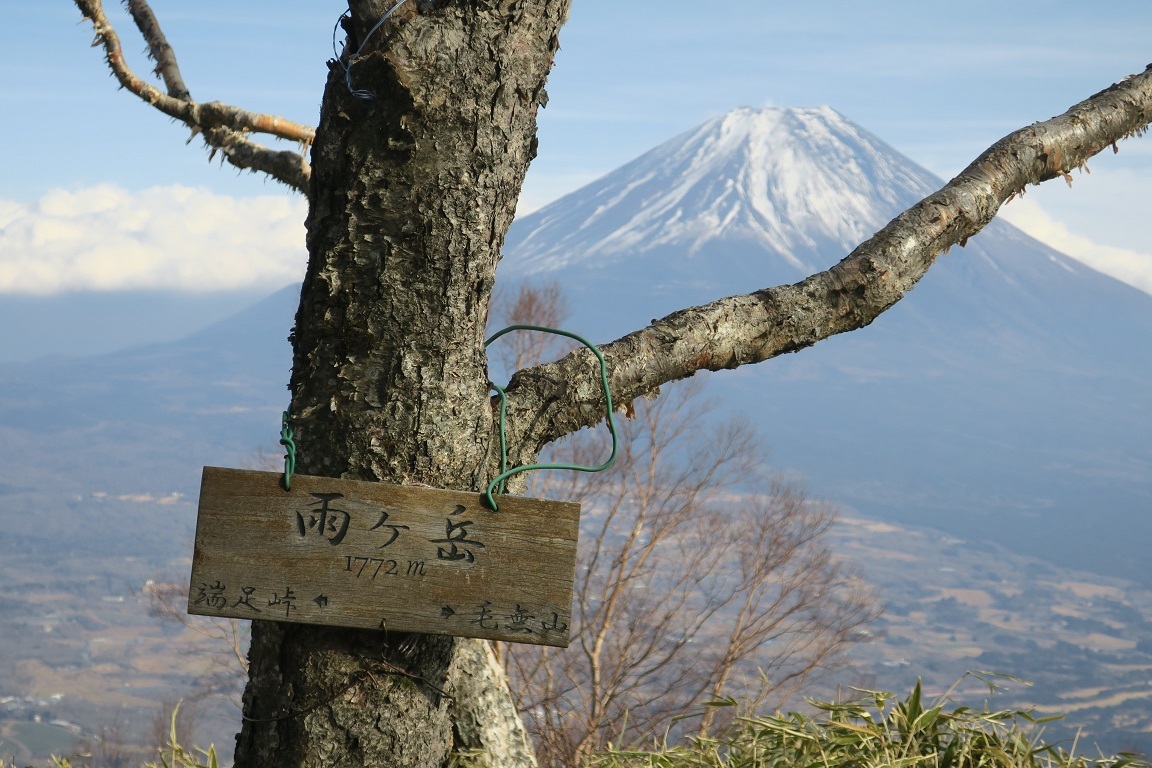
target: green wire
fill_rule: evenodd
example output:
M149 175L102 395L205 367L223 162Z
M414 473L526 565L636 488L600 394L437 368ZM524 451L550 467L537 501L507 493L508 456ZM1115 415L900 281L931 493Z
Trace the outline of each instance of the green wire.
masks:
M294 439L294 431L290 424L290 418L289 413L287 410L282 413L282 426L281 437L279 441L285 448L283 486L286 491L290 491L290 485L291 477L295 470L296 458L296 445Z
M600 362L601 382L604 390L606 402L606 420L612 439L611 453L606 462L595 467L564 463L550 464L534 464L508 469L506 434L506 397L505 388L492 384L493 388L500 394L499 434L501 454L501 473L491 481L483 495L490 509L498 512L498 507L493 497L493 490L500 485L500 493L504 493L507 479L518 473L543 469L550 470L557 469L590 472L598 472L606 470L615 462L618 446L618 438L613 419L613 409L606 361L600 350L584 338L574 333L537 325L517 324L503 329L486 340L485 347L509 332L520 330L528 330L550 333L567 337L579 342L591 350Z
M492 511L499 511L492 492L499 486L501 495L506 492L506 480L518 473L543 469L550 470L554 469L591 472L601 472L611 467L615 460L618 448L618 438L613 418L613 408L606 361L600 350L584 338L574 333L542 326L521 324L507 327L486 340L485 347L509 332L520 330L539 331L567 337L577 341L590 349L600 362L601 383L604 389L606 405L606 420L612 439L611 455L603 464L593 467L566 463L546 464L534 464L508 469L506 426L507 401L505 388L498 385L492 385L500 397L499 435L501 455L501 470L499 475L491 481L483 495ZM288 410L282 413L282 426L280 442L285 448L283 486L285 490L290 490L291 475L295 472L296 458L296 444Z

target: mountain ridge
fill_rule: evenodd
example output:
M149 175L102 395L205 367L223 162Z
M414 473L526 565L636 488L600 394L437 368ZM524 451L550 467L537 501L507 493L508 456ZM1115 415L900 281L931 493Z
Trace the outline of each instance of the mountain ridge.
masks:
M850 248L866 237L868 224L886 214L893 215L933 190L936 179L901 156L894 162L878 138L854 125L830 107L804 109L737 109L672 139L581 189L577 206L571 194L521 219L509 236L505 251L515 256L518 268L533 272L556 268L556 260L566 265L576 258L570 251L579 247L581 261L603 259L629 251L644 251L674 243L689 259L698 253L701 242L726 237L772 249L797 271L806 274L818 268L804 257L831 243ZM817 150L838 154L843 171L835 176L820 173ZM556 236L565 225L572 229L572 235Z

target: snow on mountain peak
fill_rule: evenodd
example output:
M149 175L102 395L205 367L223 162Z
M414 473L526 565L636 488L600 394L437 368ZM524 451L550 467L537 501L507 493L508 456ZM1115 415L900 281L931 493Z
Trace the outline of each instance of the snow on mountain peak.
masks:
M671 246L688 256L697 255L718 241L742 245L754 244L784 259L797 273L810 271L821 252L831 247L844 253L908 206L940 185L937 179L829 107L741 109L720 116L661 145L606 176L516 222L504 252L520 274L553 271L575 260L606 266L626 254L635 255Z

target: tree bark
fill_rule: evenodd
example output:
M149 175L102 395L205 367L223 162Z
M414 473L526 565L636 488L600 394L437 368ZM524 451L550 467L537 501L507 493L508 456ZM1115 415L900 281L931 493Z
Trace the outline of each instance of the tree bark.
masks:
M355 90L373 94L363 99L350 92L341 62L332 63L312 156L308 228L309 266L293 333L292 416L299 448L299 473L479 491L495 467L493 410L490 402L483 342L488 303L503 237L512 219L526 167L535 153L535 118L570 0L407 1L371 36L367 34L391 3L352 1L348 53ZM236 766L442 766L454 742L451 702L468 699L469 679L491 663L472 643L438 637L330 629L261 622L255 623L243 729L237 740ZM458 747L514 750L494 732L465 726L456 734ZM473 698L454 713L473 724L488 721ZM487 706L502 707L499 695Z
M508 768L512 766L537 766L534 747L514 702L504 667L498 660L491 644L482 640L457 640L456 669L449 675L454 680L452 691L456 705L451 711L457 749L476 749L484 753L477 762L485 768Z

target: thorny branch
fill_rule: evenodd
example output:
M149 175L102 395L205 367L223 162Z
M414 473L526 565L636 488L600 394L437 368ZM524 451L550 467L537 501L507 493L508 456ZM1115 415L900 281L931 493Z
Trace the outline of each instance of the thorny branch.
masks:
M829 336L865 327L909 292L942 252L954 244L963 245L993 219L1002 204L1031 184L1068 176L1068 172L1122 139L1145 132L1152 119L1152 64L1142 73L1133 75L1078 104L1059 117L1023 128L996 142L946 186L903 213L832 268L792 285L778 286L678 311L601 348L610 366L610 383L616 401L623 404L656 391L663 384L693 375L696 371L729 369L801 350ZM590 352L580 350L559 361L519 371L507 389L509 442L529 458L550 442L601 420L604 405Z
M306 193L311 168L303 153L314 139L315 130L277 116L251 112L219 102L199 103L193 100L180 72L175 55L146 0L126 0L126 5L136 25L147 42L149 56L156 64L154 72L161 77L167 92L163 92L137 76L125 62L119 37L103 11L102 0L74 0L84 16L92 22L96 35L93 45L104 47L106 63L122 86L163 113L182 122L192 130L192 136L202 135L212 157L218 152L237 168L263 172L298 191ZM302 144L302 152L274 150L251 140L249 136L254 133L262 133Z

